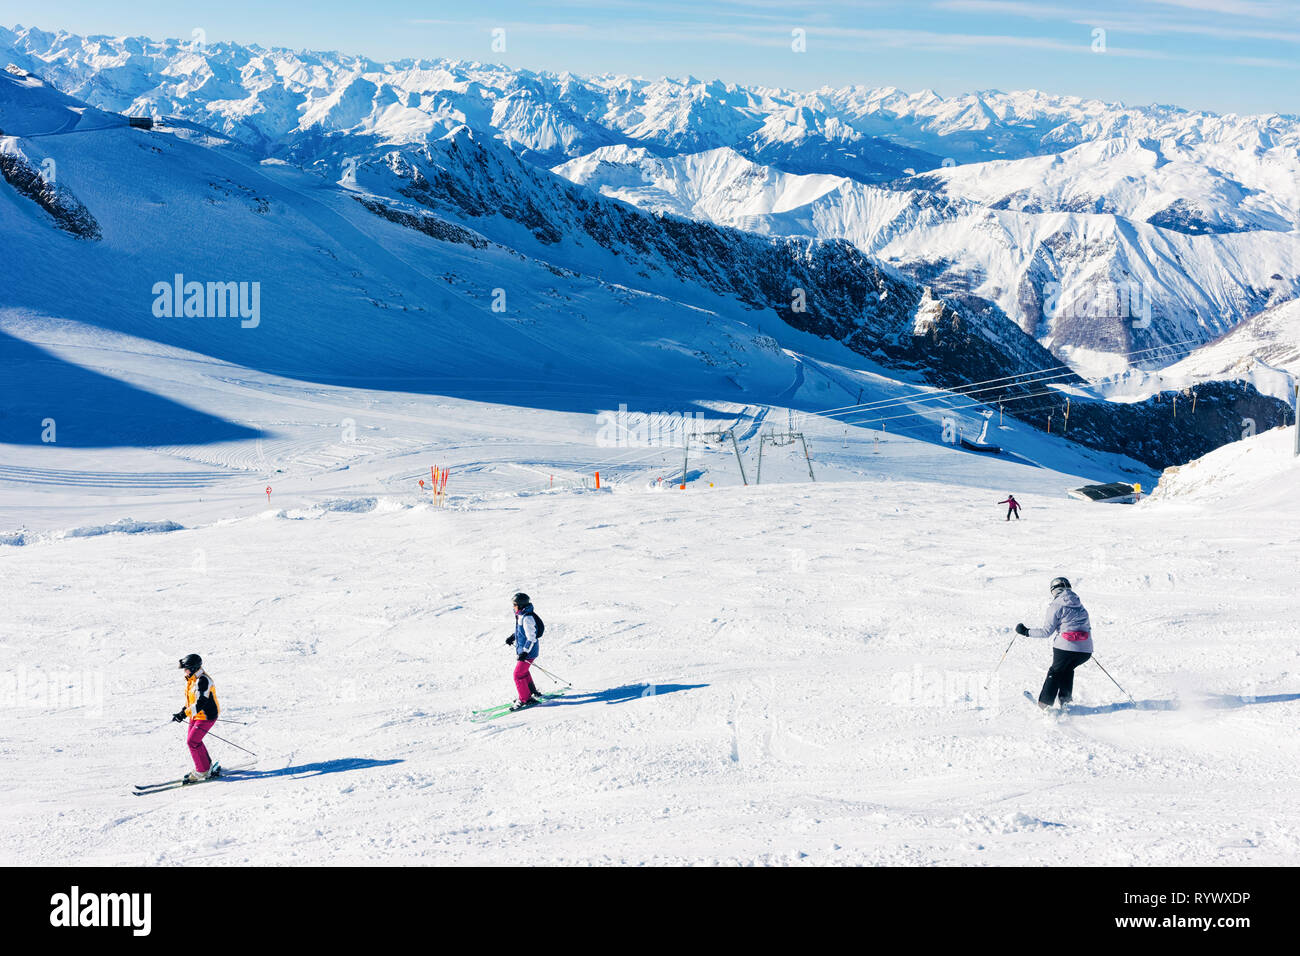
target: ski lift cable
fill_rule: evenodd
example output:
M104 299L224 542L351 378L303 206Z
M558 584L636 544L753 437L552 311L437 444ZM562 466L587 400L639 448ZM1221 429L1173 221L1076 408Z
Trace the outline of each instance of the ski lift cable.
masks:
M936 390L959 394L976 386L985 385L1017 379L1022 379L1060 370L1068 370L1061 377L1067 377L1074 372L1071 365L1060 365L1060 366L1038 369L998 378L964 384L951 389L940 389L936 387L927 391L914 393L915 398L935 394ZM893 399L887 399L874 402L828 409L811 414L825 415L848 412L877 405L896 402L907 402L910 396L900 396ZM1129 354L1139 355L1149 351L1156 351L1195 342L1197 341L1189 339L1184 341L1137 351ZM1184 350L1189 353L1197 347L1194 343L1193 348Z
M945 392L962 394L964 390L996 383L1029 378L1051 372L1065 370L1061 377L1066 377L1070 374L1076 374L1071 365L1061 365L1053 367L1035 369L1012 375L964 384L951 389L937 389ZM877 406L886 403L904 403L913 397L918 398L935 394L935 389L916 392L911 396L906 395L874 402L832 408L810 413L825 416L838 413L851 413L856 410ZM1132 357L1149 352L1167 350L1180 346L1191 344L1191 348L1181 350L1187 354L1199 347L1199 340L1189 339L1136 351L1128 354Z
M1062 365L1040 369L1035 369L1009 376L969 383L949 389L940 389L936 387L926 391L913 393L914 397L922 397L935 394L936 390L960 394L965 390L970 390L977 386L1020 379L1028 379L1051 372L1065 370L1063 374L1056 377L1067 377L1074 373L1072 366ZM907 395L881 401L824 410L813 414L825 415L890 403L908 401L912 397ZM1149 351L1156 351L1168 349L1181 345L1192 343L1193 347L1184 351L1188 353L1195 350L1197 340L1189 340L1132 352L1131 355L1139 355Z
M987 407L985 402L973 402L964 406L930 408L919 411L882 418L867 418L857 422L844 422L850 425L868 425L874 422L883 422L922 416L934 412L960 412L976 408ZM1044 389L1040 391L1005 400L1004 404L1011 404L1015 402L1059 394L1053 389Z
M912 397L905 397L864 404L843 412L821 413L821 417L833 418L860 413L866 411L880 411L927 402L952 398L973 396L981 393L1001 390L1006 386L990 386L982 389L968 389L964 391L957 389L938 389ZM1038 385L1072 376L1074 372L1063 372L1053 375L1035 376L1027 374L1022 381L1012 384L1027 385Z
M883 418L870 417L857 422L843 422L846 424L855 426L862 425L868 425L874 422L882 422L921 416L935 411L956 412L987 406L987 403L977 401L968 405L945 408L931 408L920 411ZM1019 401L1059 394L1055 389L1045 389L1044 390L1008 399L1002 404L1010 404Z

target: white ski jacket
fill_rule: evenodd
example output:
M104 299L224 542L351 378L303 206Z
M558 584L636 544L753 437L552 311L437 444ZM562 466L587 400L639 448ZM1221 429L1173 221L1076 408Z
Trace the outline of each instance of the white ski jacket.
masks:
M1031 638L1046 638L1055 636L1052 647L1060 649L1092 654L1093 648L1089 615L1076 594L1071 589L1064 589L1055 596L1048 608L1044 627L1027 629Z

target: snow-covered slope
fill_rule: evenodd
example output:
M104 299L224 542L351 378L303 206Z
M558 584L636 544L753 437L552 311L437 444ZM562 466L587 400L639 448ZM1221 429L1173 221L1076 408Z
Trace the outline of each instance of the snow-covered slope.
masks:
M0 125L11 137L5 151L23 155L30 168L51 170L58 190L85 205L103 233L92 242L51 229L50 214L29 196L0 184L0 231L10 269L2 304L49 315L60 315L249 367L321 380L391 381L479 380L526 373L544 382L660 379L663 383L732 378L782 388L793 374L788 357L733 316L727 319L589 276L565 273L448 223L441 230L408 228L367 211L348 192L285 165L258 164L232 151L205 149L172 137L99 122L63 102L56 90L0 73ZM242 283L247 305L257 284L258 314L188 317L160 312L158 283L168 295L178 274L188 281ZM67 126L47 136L54 103L59 103ZM497 288L509 290L505 311L492 310ZM737 348L748 352L743 363L727 355Z
M1292 384L1300 377L1300 301L1291 301L1265 311L1247 320L1219 339L1197 350L1165 371L1172 382L1181 377L1192 381L1213 378L1229 378L1249 381L1262 392L1293 402Z
M750 220L798 209L845 185L843 178L827 175L792 175L748 160L730 147L669 157L659 156L642 147L610 146L556 166L552 171L572 181L644 209L713 221L721 224L763 231L763 223Z
M866 481L667 492L507 496L445 511L424 506L334 510L279 504L263 514L164 534L108 534L0 550L9 611L0 627L0 662L14 694L0 746L0 861L11 865L328 864L656 864L1291 865L1299 858L1300 684L1290 612L1300 533L1296 511L1254 508L1225 523L1213 510L1109 507L1026 493L1024 521L1002 521L1007 472L984 484L906 481L889 445ZM1039 686L1051 656L1044 642L1018 641L994 676L1016 620L1038 622L1052 576L1069 575L1091 613L1099 659L1136 699L1132 705L1095 666L1079 671L1071 717L1046 718L1020 695ZM136 798L131 784L175 777L190 767L182 733L167 720L183 696L175 661L201 652L229 720L214 732L260 755L254 769L195 789ZM523 587L547 622L539 664L575 685L562 700L477 726L469 711L511 700L508 596ZM931 449L931 460L987 468L987 458ZM244 755L215 740L212 754L229 766Z
M1057 153L1086 142L1108 140L1123 136L1159 142L1232 144L1246 148L1296 142L1300 119L1292 115L1223 115L1159 105L1129 106L1081 97L1053 95L1034 90L1006 92L990 90L945 97L931 90L909 93L893 88L822 89L806 95L824 110L851 118L855 128L963 163Z
M763 405L842 406L868 387L864 366L882 382L880 398L916 390L847 345L885 344L911 380L920 371L958 373L943 362L947 321L979 323L989 345L978 357L1012 372L1042 364L1042 351L1008 323L929 300L921 290L833 247L793 246L704 226L681 230L611 201L595 199L495 145L485 149L463 128L419 154L398 152L356 164L343 186L280 163L254 163L241 154L129 128L121 119L93 113L36 79L0 73L0 127L7 129L6 155L20 156L43 188L82 204L97 224L95 236L68 234L34 192L0 182L0 240L13 271L0 304L0 347L7 370L0 438L17 448L5 473L20 488L68 481L91 484L97 471L82 458L90 448L160 448L211 473L180 478L180 484L278 473L270 443L305 440L283 434L290 422L231 405L251 378L273 392L286 379L508 403L558 413L587 414L625 402L682 414L722 401L718 428L743 420L742 440L752 441ZM178 316L166 307L179 274L184 282L234 282L247 314L212 312L204 295L195 314ZM828 325L826 338L785 324L773 306L792 279L803 282L818 304L809 317L850 327L861 341ZM184 374L159 378L125 355L181 357L181 367L210 367L211 386L174 385ZM337 448L337 433L307 429L323 438L310 457L332 467L347 467L354 449ZM165 462L145 457L130 467L144 485L168 485ZM838 378L806 374L805 355L841 367ZM913 333L921 307L943 318L926 337ZM818 293L831 262L842 263L835 286Z
M1300 466L1300 456L1295 455L1295 430L1293 426L1275 428L1223 446L1187 464L1166 469L1149 500L1156 502L1194 502L1216 508L1237 511L1266 511L1272 509L1281 515L1293 512Z
M1099 139L1043 156L945 167L896 183L895 188L926 188L988 206L1028 212L1059 211L1114 214L1123 218L1192 234L1265 230L1286 232L1295 228L1300 214L1300 160L1293 139L1260 136L1254 143L1141 139L1131 135Z

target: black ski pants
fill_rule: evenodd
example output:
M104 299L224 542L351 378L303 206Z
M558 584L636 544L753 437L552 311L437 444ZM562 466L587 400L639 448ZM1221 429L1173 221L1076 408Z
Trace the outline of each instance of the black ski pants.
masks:
M1017 520L1019 520L1018 510L1017 508L1009 507L1006 520L1009 521L1013 513L1014 513Z
M1054 648L1052 665L1049 669L1039 696L1039 703L1046 707L1054 706L1058 696L1063 706L1072 700L1074 670L1090 659L1091 653L1071 651Z

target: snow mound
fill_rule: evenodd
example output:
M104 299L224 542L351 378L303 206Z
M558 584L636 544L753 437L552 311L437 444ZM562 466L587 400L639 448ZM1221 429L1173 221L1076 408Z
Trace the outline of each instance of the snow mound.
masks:
M271 517L288 520L300 520L319 519L330 513L356 514L384 513L402 510L410 506L384 498L372 496L344 497L327 499L297 508L284 509L270 513Z
M320 507L327 512L336 512L362 514L375 511L378 505L378 499L374 497L361 497L357 498L342 498L326 500L320 503Z
M1251 504L1255 506L1272 503L1294 510L1294 481L1300 471L1300 458L1294 455L1294 427L1280 427L1221 447L1184 465L1165 469L1149 501L1168 501L1172 500Z
M170 520L152 521L140 521L130 518L124 518L109 524L79 527L65 531L62 537L71 538L92 537L115 533L138 534L165 533L184 529L183 525Z

